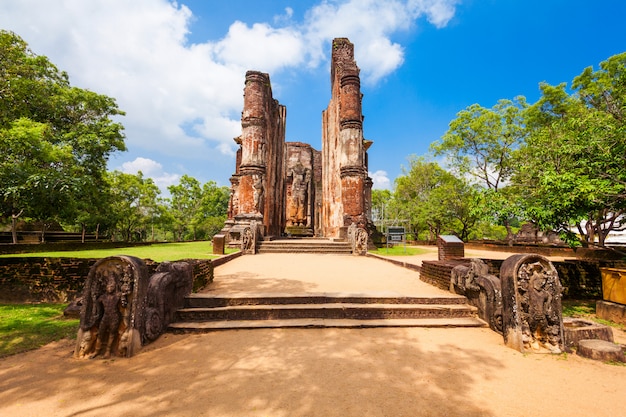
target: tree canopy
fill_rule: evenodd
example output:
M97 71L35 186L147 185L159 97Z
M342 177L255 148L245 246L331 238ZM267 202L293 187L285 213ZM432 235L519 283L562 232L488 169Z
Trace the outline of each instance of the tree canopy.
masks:
M125 114L116 107L115 99L71 86L67 74L59 70L44 56L38 56L31 51L25 41L12 32L0 31L0 144L8 156L0 165L0 196L2 200L2 215L15 219L21 215L43 221L50 220L70 220L76 218L79 207L89 206L103 180L108 159L113 152L125 150L123 126L112 118Z
M570 240L575 239L574 229L585 244L593 244L596 239L602 247L610 231L626 229L626 121L626 52L612 57L600 64L600 69L587 68L572 81L573 93L568 93L566 83L555 86L541 84L542 98L527 111L529 137L516 158L518 169L514 179L515 184L525 191L526 214L543 227L555 229L569 236Z

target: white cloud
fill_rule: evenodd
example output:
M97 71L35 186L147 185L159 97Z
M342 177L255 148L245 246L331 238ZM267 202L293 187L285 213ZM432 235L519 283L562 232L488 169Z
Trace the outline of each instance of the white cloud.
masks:
M173 185L178 183L181 175L164 172L162 165L155 161L147 158L139 157L132 161L123 163L121 167L121 171L128 174L137 174L140 170L145 177L152 178L156 185L160 188L162 192L166 192L168 186Z
M225 64L236 65L243 68L254 68L261 71L272 73L285 67L299 66L303 62L305 51L303 41L299 32L293 28L282 28L276 29L265 23L256 23L249 27L244 23L237 21L231 25L225 38L214 45L213 50L215 58L220 62Z
M372 189L391 189L391 182L386 171L382 170L376 170L378 171L368 173L369 177L372 178L373 184Z
M424 17L431 23L439 27L444 27L454 15L457 0L350 0L341 2L335 1L325 1L314 7L308 12L304 31L309 44L310 64L315 65L327 56L324 50L326 43L336 37L348 37L355 45L355 57L366 82L374 84L398 68L404 62L404 52L401 46L390 39L395 32L409 29L419 18Z

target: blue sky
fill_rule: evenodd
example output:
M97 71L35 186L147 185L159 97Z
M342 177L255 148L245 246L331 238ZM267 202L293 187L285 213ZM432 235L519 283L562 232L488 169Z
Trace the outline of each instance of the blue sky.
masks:
M275 98L287 107L287 141L303 141L321 149L321 113L330 100L330 41L335 37L348 37L353 42L362 77L364 136L375 142L369 152L370 170L376 188L390 188L410 155L426 155L430 144L443 135L455 114L475 102L491 108L499 99L525 95L530 103L538 99L540 82L568 83L585 68L626 50L626 0L341 0L228 0L181 0L175 3L164 0L24 0L0 2L0 28L15 32L28 42L35 53L48 56L59 68L68 72L74 85L114 97L127 115L121 119L126 127L128 152L117 154L110 159L110 168L131 172L141 170L163 189L187 173L203 182L211 180L225 186L234 170L234 137L239 135L244 75L248 68L270 73Z

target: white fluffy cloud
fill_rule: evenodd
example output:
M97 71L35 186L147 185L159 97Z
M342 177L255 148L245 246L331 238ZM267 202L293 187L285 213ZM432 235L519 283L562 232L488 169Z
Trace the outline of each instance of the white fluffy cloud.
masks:
M126 128L127 144L134 164L147 154L160 153L158 165L178 159L178 166L185 166L187 161L212 159L211 166L224 162L216 159L232 158L234 146L232 138L240 134L240 114L243 102L242 92L245 70L252 68L268 72L273 76L286 69L326 69L329 42L335 37L347 37L357 45L356 57L366 83L375 83L399 67L403 61L403 47L391 39L394 33L407 29L422 17L437 26L444 26L454 15L456 0L323 0L310 8L302 22L294 22L292 9L278 10L273 23L263 22L245 23L235 20L220 39L189 42L190 28L194 18L192 11L181 2L162 0L22 0L0 2L0 27L15 32L24 38L35 53L48 56L57 66L69 73L72 84L114 97L126 115L122 120Z
M369 172L368 175L372 178L373 184L372 189L391 189L391 182L386 171L382 170L378 170L374 172Z
M169 186L178 183L180 176L177 174L170 174L164 171L163 166L157 162L148 158L138 157L135 160L123 163L121 167L121 171L128 174L136 174L141 171L144 177L152 178L157 186L162 190L164 190Z

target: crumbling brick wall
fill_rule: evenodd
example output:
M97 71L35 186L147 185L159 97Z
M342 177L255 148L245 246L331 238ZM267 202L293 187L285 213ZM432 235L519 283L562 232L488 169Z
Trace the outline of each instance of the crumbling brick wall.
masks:
M16 257L12 258L0 258L0 302L10 303L55 302L65 303L73 300L82 293L83 287L91 267L98 259L66 258ZM193 265L194 291L213 281L213 265L211 260L185 260ZM160 263L147 259L145 263L151 276Z

